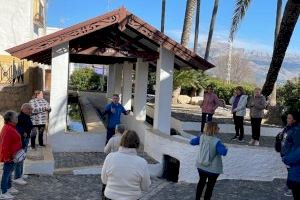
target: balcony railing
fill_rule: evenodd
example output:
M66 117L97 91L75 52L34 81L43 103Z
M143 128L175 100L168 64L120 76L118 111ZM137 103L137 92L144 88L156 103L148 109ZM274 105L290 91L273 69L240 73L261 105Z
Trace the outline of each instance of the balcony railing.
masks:
M24 83L24 61L21 61L17 62L14 60L12 61L0 61L0 84L9 84L13 85L17 82L20 83Z

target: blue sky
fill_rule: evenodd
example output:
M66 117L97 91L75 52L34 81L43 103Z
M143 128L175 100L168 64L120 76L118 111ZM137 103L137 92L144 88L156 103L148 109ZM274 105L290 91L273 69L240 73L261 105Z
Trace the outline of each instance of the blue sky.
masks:
M47 22L49 26L64 28L99 15L109 11L121 7L123 4L128 10L157 28L160 29L161 4L161 0L49 0L48 9L48 17ZM243 22L242 22L235 39L234 46L244 48L248 50L256 50L272 52L274 33L276 9L276 0L253 0L251 5ZM181 34L185 9L186 0L167 0L166 13L166 24L165 26L166 34L179 42ZM235 0L220 0L220 2L213 40L214 41L227 41ZM200 29L200 34L199 38L200 42L207 40L209 26L214 0L201 0ZM288 50L289 53L296 53L300 55L300 22L298 22ZM286 0L283 1L285 6Z

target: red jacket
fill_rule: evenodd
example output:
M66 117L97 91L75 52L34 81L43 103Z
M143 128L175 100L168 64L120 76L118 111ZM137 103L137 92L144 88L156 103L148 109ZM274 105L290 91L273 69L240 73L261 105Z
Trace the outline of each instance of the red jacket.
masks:
M10 124L5 124L2 129L0 135L0 162L8 162L13 160L13 156L22 148L21 137L19 133L17 132L16 127L15 125L8 123Z

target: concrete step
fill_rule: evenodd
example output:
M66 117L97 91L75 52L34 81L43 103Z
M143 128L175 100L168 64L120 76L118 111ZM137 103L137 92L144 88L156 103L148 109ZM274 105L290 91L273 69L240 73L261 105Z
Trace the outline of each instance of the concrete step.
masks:
M51 146L48 144L46 147L42 148L36 148L36 150L29 149L27 155L27 157L24 164L24 174L31 174L48 175L52 175L54 172L54 166L55 164Z

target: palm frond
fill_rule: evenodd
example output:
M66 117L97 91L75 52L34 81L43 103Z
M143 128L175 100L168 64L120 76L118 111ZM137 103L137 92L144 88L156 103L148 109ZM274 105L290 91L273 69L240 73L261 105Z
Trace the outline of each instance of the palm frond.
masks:
M248 8L251 2L251 0L236 0L236 2L233 17L231 26L230 31L229 39L232 41L240 23L245 15Z

